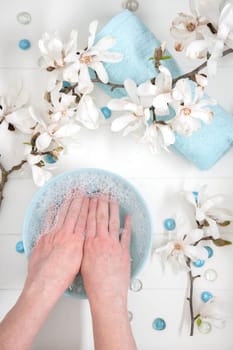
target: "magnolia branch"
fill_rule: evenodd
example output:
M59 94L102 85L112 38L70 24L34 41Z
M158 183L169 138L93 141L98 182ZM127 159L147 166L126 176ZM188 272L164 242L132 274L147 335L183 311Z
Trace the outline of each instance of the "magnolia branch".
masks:
M4 197L3 196L3 191L6 184L8 180L8 176L15 171L20 170L22 167L26 162L26 160L22 160L19 164L13 166L8 170L7 171L1 163L0 164L0 170L1 174L0 181L0 206L1 208L1 204Z
M190 329L190 336L193 336L194 332L194 326L196 319L200 316L198 315L194 316L193 300L194 282L197 278L202 277L199 275L193 276L191 268L191 259L188 258L186 262L187 265L189 269L189 271L188 273L190 285L189 290L189 296L187 299L189 303L190 313L191 324Z
M206 61L200 65L196 68L189 72L179 76L179 77L173 79L173 86L179 79L190 78L195 77L195 73L196 74L205 68L206 68L208 61ZM226 56L232 53L233 53L233 49L229 48L230 49L227 49L223 52L222 57Z

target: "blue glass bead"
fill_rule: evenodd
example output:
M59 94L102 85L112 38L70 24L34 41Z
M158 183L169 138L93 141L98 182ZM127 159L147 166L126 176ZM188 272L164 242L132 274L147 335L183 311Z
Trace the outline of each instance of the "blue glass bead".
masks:
M107 107L103 107L102 106L101 111L103 114L105 118L105 119L109 119L111 117L112 113L112 111Z
M64 88L71 87L71 83L67 81L63 81L63 86Z
M214 253L213 249L209 246L208 246L203 247L207 250L208 254L208 258L211 258L212 257Z
M164 226L166 230L171 231L175 229L176 227L176 223L174 219L172 218L167 218L164 222Z
M164 330L166 327L166 322L161 318L157 318L153 321L152 325L153 329L160 331Z
M201 297L202 301L206 303L207 302L211 299L213 298L213 294L211 292L205 291L201 293Z
M21 39L18 44L19 48L23 50L28 50L31 46L31 44L29 40L27 39Z
M202 267L203 265L204 267L205 261L206 260L198 260L194 262L193 261L193 265L198 268Z
M47 163L52 164L56 163L56 159L50 154L46 154L44 157L44 159Z
M16 247L15 247L17 252L20 253L24 253L24 248L23 241L19 241L16 243Z

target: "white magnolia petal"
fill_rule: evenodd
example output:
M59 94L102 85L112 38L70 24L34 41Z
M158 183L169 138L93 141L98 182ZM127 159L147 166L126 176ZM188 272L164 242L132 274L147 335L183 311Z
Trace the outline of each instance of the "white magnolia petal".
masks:
M207 53L208 44L206 40L194 40L187 46L186 51L186 56L190 58L190 59L205 58Z
M188 191L183 191L185 192L182 192L185 199L195 207L196 207L196 201L193 193Z
M139 99L137 93L137 87L136 83L132 80L131 79L127 79L126 81L125 79L124 85L127 93L133 102L137 103L137 104L139 103Z
M39 151L43 151L48 148L52 140L51 136L46 132L42 133L38 138L37 136L36 143L36 147Z
M192 230L189 234L187 240L188 238L189 242L194 243L198 241L204 237L204 233L202 229L196 229Z
M38 163L42 160L42 157L40 155L36 155L28 154L27 156L27 160L28 164L32 166L33 165L37 164ZM31 151L31 146L30 149Z
M95 39L97 29L98 25L98 21L96 20L94 21L92 21L89 26L89 32L90 34L88 40L88 49L89 49L93 46Z
M43 167L38 167L40 166L33 165L32 168L32 172L33 180L36 185L40 187L44 185L52 176L52 174L46 170L43 169Z
M84 94L88 94L92 92L94 88L94 85L91 80L88 68L88 66L84 64L81 64L78 78L79 83L78 88L80 92Z
M156 111L156 113L162 116L167 115L169 115L169 109L168 102L169 104L172 100L172 97L170 93L163 93L165 94L160 94L155 97L153 101L153 106L155 107Z
M134 117L129 114L128 115L124 115L115 119L112 123L111 126L111 130L115 132L121 131L123 129L131 123L136 121L135 117Z
M207 211L207 215L208 215L214 220L217 222L221 223L227 221L232 221L233 219L233 213L229 210L221 208L211 208L211 209Z
M98 55L98 61L106 62L115 63L122 61L122 60L124 56L120 53L114 52L110 51L112 52L104 51L106 52L100 52Z
M222 195L217 194L205 199L203 198L201 202L201 207L204 211L208 211L210 209L223 203L224 201L224 196Z
M68 124L61 126L54 134L54 136L57 138L66 138L74 136L76 136L80 129L80 126L76 124Z
M192 93L190 83L185 79L179 79L177 82L175 87L173 91L173 97L175 100L179 100L184 101L185 106L186 105L189 105L192 101Z
M212 111L208 110L193 109L190 116L193 118L195 118L203 121L204 123L209 124L212 120L214 115Z
M201 74L196 74L195 77L196 83L203 88L206 88L208 84L208 79L204 76Z
M90 129L95 129L99 127L99 122L100 112L99 110L94 103L93 98L89 95L84 95L79 103L77 112L77 116L76 119L80 122L86 127Z
M137 92L139 96L153 96L157 95L158 91L158 87L156 85L152 84L150 80L144 83L140 84L137 89Z
M90 64L90 67L96 72L98 76L102 83L107 84L109 80L108 74L105 68L104 69L104 65L100 62L94 62Z
M24 107L26 108L22 108L12 113L7 115L5 118L8 123L10 123L16 127L17 129L26 134L31 134L33 130L32 129L35 125L36 124L35 121L32 116L31 111L28 107Z
M64 49L65 55L66 57L69 53L73 53L77 51L77 47L78 33L76 30L72 30L70 34L70 37L68 42L65 46Z
M140 120L139 120L135 122L135 124L128 125L124 130L123 135L123 136L127 136L130 133L135 131L140 128L140 127L142 124Z
M185 255L191 259L193 261L200 260L204 260L208 258L208 254L207 250L203 247L199 246L195 246L190 245L186 246L185 245L184 251Z
M174 144L176 139L175 140L175 135L171 129L170 126L166 125L162 125L164 126L160 126L159 128L163 138L164 144L167 146L171 146L169 145Z
M107 36L102 38L94 45L93 49L100 50L98 51L103 51L107 50L111 48L116 44L116 40L114 36Z

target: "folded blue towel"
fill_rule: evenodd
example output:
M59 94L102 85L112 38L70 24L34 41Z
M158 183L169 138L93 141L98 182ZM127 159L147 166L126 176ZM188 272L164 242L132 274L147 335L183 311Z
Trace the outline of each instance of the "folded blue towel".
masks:
M147 59L153 55L155 48L160 46L160 42L148 28L143 24L139 18L129 11L125 10L111 19L104 27L97 36L97 40L107 35L112 35L116 38L117 42L112 50L123 54L124 58L121 62L112 64L108 62L105 66L111 82L122 84L127 79L132 79L139 84L154 77L156 73L152 62ZM176 142L172 147L202 170L210 168L230 149L233 142L233 116L225 111L221 106L217 105L210 108L214 111L214 119L209 125L203 124L201 128L191 136L184 136L176 134ZM171 71L174 78L182 74L180 69L174 59L164 60L163 64ZM110 95L115 98L119 98L125 95L124 89L116 89L112 91L108 86L101 84L102 88Z

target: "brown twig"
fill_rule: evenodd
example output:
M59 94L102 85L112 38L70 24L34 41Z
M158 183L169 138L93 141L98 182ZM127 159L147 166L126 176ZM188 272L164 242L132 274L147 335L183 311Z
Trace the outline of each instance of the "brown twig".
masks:
M6 170L4 166L0 163L1 178L0 183L0 208L2 203L4 197L3 194L4 188L8 180L8 176L15 171L20 170L22 167L26 162L26 160L22 160L19 164L13 166L8 170Z
M195 279L196 279L202 276L199 275L193 276L191 268L191 259L189 258L188 257L186 263L189 269L189 271L188 273L190 285L189 290L189 296L187 299L189 303L190 313L191 324L190 329L190 336L193 336L194 332L194 328L195 320L200 316L198 315L194 316L193 298L194 284Z
M124 85L122 84L118 84L110 82L109 82L104 84L105 85L107 85L111 87L111 91L113 91L117 88L124 88ZM102 83L102 82L98 77L97 75L96 78L92 79L92 82L95 83Z
M200 65L196 68L189 72L181 75L178 77L173 79L172 84L173 82L173 85L180 79L188 78L193 76L203 69L207 66L208 61L206 61ZM223 52L222 57L223 57L229 54L233 53L233 49L229 48L230 49L227 49Z

